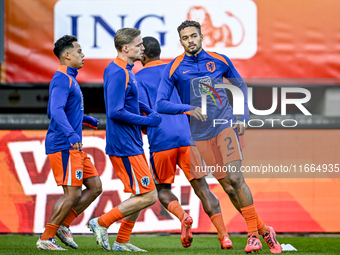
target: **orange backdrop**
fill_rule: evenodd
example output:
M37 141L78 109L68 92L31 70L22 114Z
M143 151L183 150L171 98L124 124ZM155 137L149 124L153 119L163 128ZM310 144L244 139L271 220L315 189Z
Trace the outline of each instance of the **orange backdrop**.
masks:
M336 0L301 0L297 1L285 0L276 1L268 0L254 0L257 7L258 26L257 31L257 53L251 59L234 59L234 64L242 76L246 78L335 78L340 77L340 22L339 17L340 2ZM5 0L5 63L1 69L1 82L49 82L58 65L58 61L52 52L53 45L54 21L53 11L56 0ZM88 59L78 77L80 82L102 82L103 71L111 60L105 59ZM142 67L138 62L134 70L138 70Z

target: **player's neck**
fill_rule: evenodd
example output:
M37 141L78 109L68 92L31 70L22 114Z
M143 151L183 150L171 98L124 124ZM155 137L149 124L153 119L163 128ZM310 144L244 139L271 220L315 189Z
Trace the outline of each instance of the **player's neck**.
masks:
M204 49L202 47L199 51L194 54L188 53L190 52L185 52L187 56L193 56L197 57L199 53Z
M119 58L123 60L128 63L128 64L133 65L136 60L132 59L130 59L127 55L120 52L119 52L117 56Z

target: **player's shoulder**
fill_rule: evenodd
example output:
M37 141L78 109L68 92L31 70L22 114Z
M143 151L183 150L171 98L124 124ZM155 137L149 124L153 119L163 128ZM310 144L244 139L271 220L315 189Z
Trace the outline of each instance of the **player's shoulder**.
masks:
M62 72L58 71L56 71L50 83L50 86L61 85L63 85L68 86L71 81L72 83L72 80L70 76Z
M231 62L229 58L226 55L215 52L210 51L206 51L206 52L210 58L214 59L215 60L220 61L229 66Z
M107 75L123 76L127 76L128 74L127 70L122 67L118 65L112 61L105 69L104 76Z
M182 53L182 54L178 56L167 65L166 70L168 70L169 76L169 78L174 74L180 65L183 61L185 56L185 53Z

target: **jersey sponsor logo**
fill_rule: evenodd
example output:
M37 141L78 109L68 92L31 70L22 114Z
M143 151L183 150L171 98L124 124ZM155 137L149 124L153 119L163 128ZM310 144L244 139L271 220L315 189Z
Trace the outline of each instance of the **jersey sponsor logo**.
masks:
M77 179L80 180L83 178L83 171L81 170L77 170L75 173Z
M148 187L149 183L150 185L150 181L149 177L146 176L142 178L141 181L142 186L147 187Z
M189 71L183 71L183 74L185 74L189 72L190 71L192 70L187 70Z
M216 67L214 62L212 61L208 61L210 62L206 63L206 67L208 71L213 72L216 70Z

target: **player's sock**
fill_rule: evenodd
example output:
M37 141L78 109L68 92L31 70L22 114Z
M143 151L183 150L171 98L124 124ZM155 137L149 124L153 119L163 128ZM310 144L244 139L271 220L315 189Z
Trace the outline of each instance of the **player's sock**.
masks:
M68 227L70 226L74 219L78 216L75 210L72 208L70 212L61 225Z
M256 211L257 227L259 234L263 236L264 235L270 232L270 229L269 228L262 220L258 215Z
M107 228L116 221L125 217L119 210L117 206L116 206L108 212L102 215L98 220L98 224L102 226L103 227Z
M117 235L116 242L123 244L129 242L131 233L132 233L132 230L135 224L135 221L127 221L123 219L122 223L121 224L120 228Z
M178 201L174 200L175 201L171 201L168 205L168 206L167 210L173 214L181 221L182 221L183 217L183 216L185 212L181 206Z
M56 225L57 224L47 223L46 226L45 230L41 236L40 239L43 240L49 240L50 238L54 238L54 237L56 234L60 226Z
M226 228L224 224L223 218L221 212L210 217L211 220L216 229L217 229L218 233L218 238L220 241L223 240L224 236L228 236L229 239L229 236L227 232Z
M259 236L257 228L257 221L256 212L254 204L251 205L243 208L241 208L242 214L246 222L248 230L248 236L253 235L255 235L258 239L259 237Z

